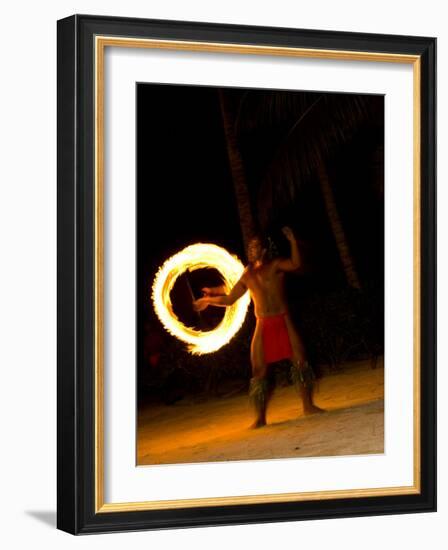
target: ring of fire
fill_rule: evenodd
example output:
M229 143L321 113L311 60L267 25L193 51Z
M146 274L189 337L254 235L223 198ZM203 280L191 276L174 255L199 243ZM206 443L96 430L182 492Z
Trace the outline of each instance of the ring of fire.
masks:
M231 306L226 307L223 319L215 329L205 332L194 329L183 324L174 313L171 302L170 294L178 277L188 270L192 271L205 268L214 268L221 274L226 291L229 292L239 279L244 271L244 267L240 260L223 248L213 244L198 243L185 248L165 261L156 274L152 288L152 299L155 312L167 331L188 345L189 352L199 355L216 351L229 342L241 327L244 321L250 301L249 293L247 292Z

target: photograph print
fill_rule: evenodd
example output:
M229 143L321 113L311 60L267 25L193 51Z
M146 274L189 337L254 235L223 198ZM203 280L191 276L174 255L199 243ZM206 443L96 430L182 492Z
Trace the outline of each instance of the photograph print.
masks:
M310 90L249 89L138 83L136 88L137 106L137 409L136 414L137 466L187 463L384 454L384 97L380 95L333 93Z

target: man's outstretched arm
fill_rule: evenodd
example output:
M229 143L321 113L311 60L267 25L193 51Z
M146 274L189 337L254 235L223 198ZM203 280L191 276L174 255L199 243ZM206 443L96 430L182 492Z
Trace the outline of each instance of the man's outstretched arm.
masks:
M291 254L289 258L278 258L276 261L276 266L278 270L288 272L297 271L302 265L300 254L297 242L295 237L292 231L289 227L284 227L282 230L285 236L289 240L290 246Z
M210 305L216 306L227 307L232 305L247 291L247 287L243 280L242 276L239 281L235 285L232 289L229 294L217 295L212 296L208 295L193 302L193 306L196 311L201 311Z

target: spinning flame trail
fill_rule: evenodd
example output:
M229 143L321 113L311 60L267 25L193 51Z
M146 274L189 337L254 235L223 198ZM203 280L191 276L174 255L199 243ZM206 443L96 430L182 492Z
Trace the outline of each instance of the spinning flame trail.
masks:
M226 291L228 293L241 276L244 270L244 266L238 258L217 245L211 244L198 243L187 247L168 259L158 270L152 288L152 299L156 313L163 325L170 333L188 344L188 349L190 353L199 355L216 351L229 342L241 327L244 321L250 301L249 293L247 292L231 306L226 307L223 319L215 329L205 332L199 331L186 326L175 315L171 303L170 294L178 277L188 270L192 271L204 268L214 268L221 274Z

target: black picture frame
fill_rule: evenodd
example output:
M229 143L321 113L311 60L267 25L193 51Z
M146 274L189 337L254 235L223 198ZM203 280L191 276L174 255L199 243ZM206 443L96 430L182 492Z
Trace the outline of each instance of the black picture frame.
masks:
M80 15L75 15L57 22L58 118L58 203L58 295L57 472L57 528L73 534L270 522L424 512L436 511L436 156L436 38L247 26ZM98 35L134 38L296 48L337 51L382 53L418 57L420 61L420 220L421 253L419 258L421 287L420 344L420 491L416 494L377 496L356 496L349 498L209 506L170 509L98 511L95 504L96 478L95 455L95 227L95 68L94 41Z

